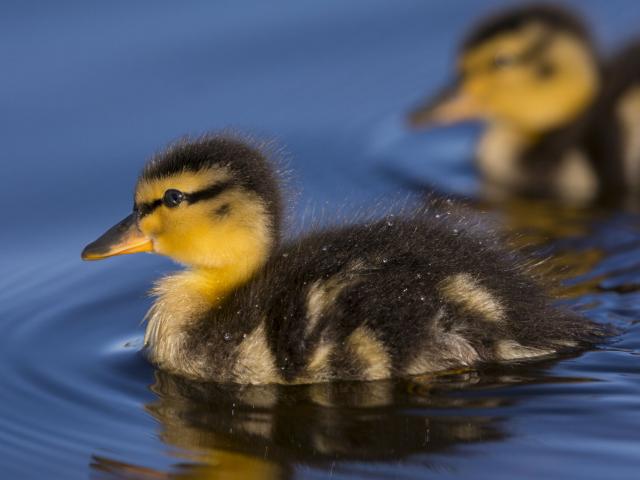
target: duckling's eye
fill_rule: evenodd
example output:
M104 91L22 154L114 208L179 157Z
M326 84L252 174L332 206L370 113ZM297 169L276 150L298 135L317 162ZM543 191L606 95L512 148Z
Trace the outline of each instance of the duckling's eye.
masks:
M163 198L163 204L169 208L173 208L178 206L184 199L184 195L181 191L174 189L169 189L165 191Z
M511 55L503 54L497 54L493 57L491 65L493 69L501 69L509 66L514 63L515 57Z
M536 69L536 73L539 78L543 79L547 79L555 74L555 66L548 62L541 62Z

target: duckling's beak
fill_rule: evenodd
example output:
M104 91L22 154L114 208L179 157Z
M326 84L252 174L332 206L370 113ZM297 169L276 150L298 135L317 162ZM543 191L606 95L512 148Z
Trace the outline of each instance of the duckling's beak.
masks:
M446 125L468 120L474 120L482 117L482 112L474 99L462 89L459 83L455 82L411 112L408 117L408 121L411 126L416 128L429 126Z
M81 255L83 260L98 260L118 255L128 254L153 251L153 246L152 241L141 232L137 226L137 214L132 214L111 228L96 240L85 247Z

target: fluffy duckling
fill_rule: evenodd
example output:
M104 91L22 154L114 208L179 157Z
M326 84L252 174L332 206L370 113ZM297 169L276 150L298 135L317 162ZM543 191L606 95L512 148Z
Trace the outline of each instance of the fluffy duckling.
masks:
M627 48L606 66L600 61L585 25L570 12L547 5L517 7L481 22L463 42L457 65L457 81L436 97L411 113L409 120L415 126L450 123L470 119L481 119L488 124L475 151L478 166L490 195L501 197L510 193L554 197L578 205L621 198L640 189L640 46Z
M552 307L538 285L504 252L463 222L453 222L440 210L417 212L402 218L390 217L374 222L315 232L285 243L281 242L281 203L279 181L270 162L258 147L230 136L206 136L193 141L182 140L148 162L136 185L133 213L83 250L85 261L144 251L166 255L188 267L159 281L153 290L156 299L148 315L145 343L150 360L165 371L195 379L243 383L309 383L345 379L368 380L413 375L493 361L545 356L563 350L585 347L599 336L599 327L574 314Z

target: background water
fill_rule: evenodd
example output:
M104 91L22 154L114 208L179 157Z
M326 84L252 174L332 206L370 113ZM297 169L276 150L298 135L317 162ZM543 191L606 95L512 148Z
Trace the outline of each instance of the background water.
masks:
M413 178L453 193L474 193L478 184L468 156L478 129L461 127L418 134L404 129L403 113L446 79L457 41L473 18L504 2L342 1L59 2L25 1L0 4L0 139L2 225L0 234L0 478L229 478L304 478L440 477L445 478L637 478L640 470L640 294L640 239L638 216L623 212L575 212L522 203L491 211L510 229L522 231L520 244L533 243L554 256L548 266L566 279L558 292L563 300L597 321L613 323L624 331L613 343L578 357L530 364L512 364L432 379L287 388L198 387L154 372L138 351L143 331L140 321L151 302L144 294L155 277L174 267L166 259L138 255L90 265L79 262L81 247L130 210L133 182L145 158L175 137L230 126L282 144L296 202L290 211L292 229L311 218L330 221L336 208L346 215L405 195L397 178ZM605 52L639 32L640 6L630 0L611 2L573 2L591 22Z

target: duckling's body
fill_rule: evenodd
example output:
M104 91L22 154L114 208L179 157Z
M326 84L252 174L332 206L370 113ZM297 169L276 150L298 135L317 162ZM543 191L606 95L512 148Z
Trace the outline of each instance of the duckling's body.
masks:
M163 321L174 318L176 311L152 310L147 331L151 359L163 368L176 373L227 382L252 383L304 383L341 379L368 380L410 375L472 365L484 361L496 361L547 355L579 345L593 333L584 320L570 313L552 309L538 287L497 250L467 232L454 234L452 226L425 214L402 220L394 219L314 234L277 249L257 276L212 307L202 302L203 309L173 338L160 339L153 334ZM161 300L172 306L171 297L185 294L164 288Z
M556 7L540 5L515 8L482 22L464 42L459 63L460 84L453 92L412 112L412 124L448 123L466 119L482 119L487 126L474 153L488 194L499 197L514 194L554 197L576 204L616 200L637 192L640 185L640 139L637 133L640 122L640 64L638 60L639 46L630 46L606 63L599 59L586 27L571 13Z
M510 255L462 220L452 221L438 205L403 217L391 217L375 222L316 232L279 246L278 199L264 157L256 150L226 137L207 137L196 142L177 145L150 163L139 182L136 194L137 223L143 235L151 239L155 251L173 251L192 267L160 280L154 291L158 298L149 313L145 341L151 361L166 371L197 379L241 383L313 383L340 379L368 380L411 375L469 366L482 362L537 357L587 346L597 338L601 329L577 315L551 306L548 297ZM171 185L170 191L181 185L210 191L223 183L227 186L208 200L186 192L180 205L174 205L175 195L169 195L169 205L158 205L152 213L146 207L154 202L145 196L159 184L163 185L152 196ZM203 218L191 217L205 239L211 230L211 247L198 252L200 241L183 235L179 254L177 236L192 229L185 220L195 213L198 208ZM86 249L83 257L90 259L118 254L101 240ZM195 186L193 175L196 171L209 180ZM249 252L262 251L257 262ZM233 245L220 236L231 235ZM244 245L253 245L245 251L236 250ZM256 175L247 167L254 162ZM193 161L193 155L199 155L203 161Z

